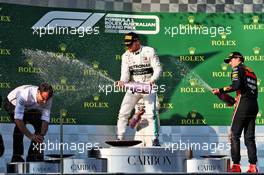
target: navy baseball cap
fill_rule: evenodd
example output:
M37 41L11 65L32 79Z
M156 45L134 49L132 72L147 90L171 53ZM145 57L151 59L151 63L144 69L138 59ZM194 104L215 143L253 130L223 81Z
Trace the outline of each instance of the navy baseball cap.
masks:
M229 56L227 57L229 58L225 58L224 61L225 63L229 63L230 62L232 58L240 58L241 61L244 62L244 58L242 54L239 52L231 52Z
M129 32L131 33L127 33L124 38L124 43L126 46L130 45L135 41L139 40L139 38L137 34L133 32Z

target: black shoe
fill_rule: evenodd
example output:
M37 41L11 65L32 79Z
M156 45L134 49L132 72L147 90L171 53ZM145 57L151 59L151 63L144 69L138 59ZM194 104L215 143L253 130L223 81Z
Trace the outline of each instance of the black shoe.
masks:
M20 156L12 156L11 162L25 162L25 160Z
M155 138L153 141L153 146L161 146L159 142L159 139Z

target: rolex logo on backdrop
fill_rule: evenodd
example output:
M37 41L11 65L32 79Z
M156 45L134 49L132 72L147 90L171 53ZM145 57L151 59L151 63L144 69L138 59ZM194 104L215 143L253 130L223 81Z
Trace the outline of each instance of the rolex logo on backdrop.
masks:
M221 110L225 109L223 110L227 109L231 109L235 107L233 106L229 106L225 103L221 103L217 102L218 103L213 103L213 109ZM215 100L220 101L218 99Z
M194 47L190 47L188 48L189 52L190 55L194 55L196 50L196 48Z
M188 80L189 86L185 87L181 87L180 89L180 93L205 93L206 91L204 87L201 87L200 83L198 78L191 78Z
M189 24L194 24L195 18L195 16L192 16L192 15L188 17L188 20Z
M165 95L162 94L158 95L158 99L160 104L160 109L168 109L166 110L170 109L174 109L173 103L170 103L164 102L164 96Z
M264 91L264 87L262 86L260 85L262 85L261 82L262 82L261 78L259 78L257 79L258 91L259 93L263 93Z
M259 111L256 118L256 124L261 125L263 125L264 123L264 118L262 116L262 110L259 110Z
M32 58L27 58L25 61L25 64L26 62L27 66L20 66L17 68L19 73L31 73L35 74L34 73L36 74L41 73L41 68L37 67L34 67L34 63Z
M252 17L253 23L254 24L258 24L259 22L259 16L254 16Z
M3 43L4 42L0 41L0 45L1 43L0 48L0 57L3 56L11 56L11 49L7 48L4 46L3 47Z
M258 62L262 61L260 62L264 61L264 55L262 55L262 51L260 47L256 46L253 48L252 49L252 54L250 55L245 55L244 57L246 62L247 61Z
M61 109L60 112L60 116L65 117L67 116L67 110L65 109Z
M9 116L7 115L0 115L0 123L10 123L11 121ZM11 87L10 82L0 82L0 90L3 89L10 89ZM1 109L1 107L0 106L0 111L3 110L5 109Z
M222 71L227 71L228 67L228 64L224 63L222 63L221 66Z
M65 85L66 85L67 81L67 78L63 76L61 77L60 78L60 84Z
M189 80L189 84L193 87L197 85L198 83L197 84L198 80L197 79L193 78Z
M195 54L197 50L195 47L189 47L188 50L189 55L183 55L178 57L179 61L184 62L204 62L205 60L205 56L203 55L197 55Z
M117 61L121 61L122 60L122 56L120 54L116 54L115 57L116 62Z
M93 61L92 64L93 69L99 69L99 62L97 61Z
M245 24L243 25L243 29L247 31L248 30L264 30L264 25L263 21L260 21L260 17L256 15L252 17L251 17L250 21L252 22L249 24Z
M2 15L3 9L3 7L0 7L0 14L1 12L0 17L0 23L10 23L11 21L11 16L3 14Z
M55 89L53 90L60 91L66 91L75 92L77 90L76 86L71 84L67 82L67 77L62 76L60 77L59 78L59 82L55 84L52 84L52 87Z
M96 93L97 94L93 94L93 100L89 101L84 101L83 106L84 109L88 109L101 108L108 109L109 107L109 102L103 101L100 99L100 95Z
M212 77L215 78L229 78L231 76L231 72L229 71L228 70L228 64L224 63L222 63L221 65L220 63L221 70L219 71L213 71L212 73Z
M205 118L196 110L192 110L187 114L187 118L181 119L181 124L184 125L207 125L207 122Z
M51 119L51 123L56 124L61 124L59 123L68 124L76 124L77 122L76 123L76 118L72 117L69 117L67 109L65 109L63 108L58 111L60 112L59 116L55 117L57 118L53 117Z
M7 89L11 88L10 82L0 82L0 89Z
M0 43L1 44L0 47L0 57L3 56L11 56L12 54L11 53L11 49L7 48L6 49L3 45L2 47L3 42L1 40Z
M257 82L257 86L260 86L261 82L261 79L258 79Z
M75 53L71 52L69 52L67 51L68 47L67 44L63 43L60 43L58 46L58 51L54 53L54 56L55 58L60 57L65 57L69 59L77 59Z
M98 94L94 94L93 97L94 102L95 101L99 101L100 97L100 95Z
M30 57L29 59L26 59L26 61L28 64L28 65L32 67L33 65L33 61Z
M258 115L257 113L257 117L262 117L262 110L259 110Z
M163 70L162 73L161 77L165 78L169 78L169 79L173 78L173 72L168 70ZM166 66L163 66L165 65L161 63L161 65L164 69Z
M61 43L58 48L59 48L60 52L65 52L67 47L68 46L64 43Z
M220 34L222 40L225 40L227 37L227 35L224 31L222 34L221 32L221 36Z
M13 122L10 120L10 116L8 115L0 115L0 123L8 123Z
M162 95L158 95L158 99L161 104L164 100L164 95L160 94Z
M202 28L204 26L201 24L195 24L195 16L191 15L189 17L188 15L187 21L188 19L188 24L184 25L180 25L183 27L187 29L192 28L192 29L195 28L197 30Z
M4 48L0 48L0 56L7 56L11 55L11 49Z
M195 118L197 114L197 111L193 110L190 112L190 114L191 118Z
M255 47L253 48L253 52L255 55L259 55L260 53L260 48L259 47Z
M212 39L211 41L211 45L216 47L219 46L219 47L226 46L235 46L237 45L237 41L235 40L231 40L227 39L227 33L224 32L220 34L221 39Z
M104 75L105 76L109 76L108 71L106 70L101 69L100 67L100 63L97 61L92 61L92 63L91 68L88 68L84 69L84 73L83 71L84 76L96 76L100 74Z
M11 56L11 49L5 48L0 47L0 56Z

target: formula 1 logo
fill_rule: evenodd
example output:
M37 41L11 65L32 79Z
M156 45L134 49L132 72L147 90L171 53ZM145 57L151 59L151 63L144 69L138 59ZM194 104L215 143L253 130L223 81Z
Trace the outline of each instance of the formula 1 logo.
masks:
M107 14L106 17L104 13L76 12L64 11L52 11L47 13L38 21L32 26L33 31L34 30L33 34L37 34L41 36L45 34L62 34L60 33L66 34L70 33L71 34L78 33L78 31L86 31L88 35L92 33L99 34L98 27L92 28L98 21L105 16L105 31L107 33L123 33L134 32L140 34L155 34L159 33L160 27L159 20L158 16L152 15L141 15L119 14ZM75 31L67 31L67 28L70 28ZM83 35L79 36L83 38Z
M80 12L60 11L51 11L46 14L36 23L32 26L32 29L38 29L45 28L50 27L48 28L63 27L67 27L78 28L78 30L84 30L88 28L92 28L105 14L106 13L100 13Z

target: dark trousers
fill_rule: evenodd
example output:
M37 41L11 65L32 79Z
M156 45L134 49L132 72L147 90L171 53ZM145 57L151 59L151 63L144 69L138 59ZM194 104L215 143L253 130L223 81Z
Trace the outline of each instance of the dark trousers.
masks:
M1 133L0 136L0 157L4 154L4 150L5 150L3 139Z
M32 109L24 112L24 116L23 120L25 124L29 123L33 125L35 132L35 134L40 134L41 132L41 128L42 124L41 115L42 115L40 111ZM13 156L19 156L23 155L24 151L23 140L24 135L16 125L14 129L13 136ZM35 146L33 145L37 145L37 142L31 141L30 148L29 146L28 152L27 161L39 161L43 160L44 156L43 151L41 153L38 148L37 150ZM4 107L7 112L11 118L12 121L14 121L14 114L15 106L11 103L9 102L7 98L6 98L4 102Z
M240 150L240 139L243 129L244 131L244 141L247 148L248 159L250 164L256 164L257 160L257 152L255 140L255 124L256 116L258 112L258 104L256 99L250 99L244 98L246 99L241 99L235 111L233 120L231 128L232 135L231 136L231 152L232 160L235 164L239 164L241 159Z

